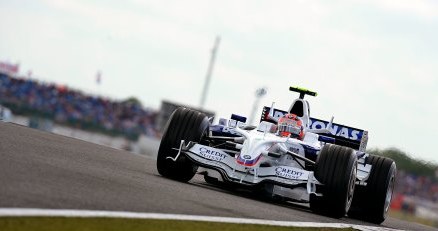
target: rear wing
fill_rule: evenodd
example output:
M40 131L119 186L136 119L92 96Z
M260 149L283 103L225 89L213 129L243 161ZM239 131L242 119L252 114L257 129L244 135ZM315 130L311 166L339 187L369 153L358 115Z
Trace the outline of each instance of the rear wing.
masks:
M331 129L329 127L330 133L326 134L320 134L320 141L328 143L332 143L353 148L360 151L365 152L368 140L368 131L363 130L339 124L333 123ZM328 121L310 117L309 129L322 129L326 128L329 123ZM260 121L266 121L276 123L275 121L269 119L268 116L270 108L265 106L263 109ZM274 118L279 118L288 112L273 108L273 115Z

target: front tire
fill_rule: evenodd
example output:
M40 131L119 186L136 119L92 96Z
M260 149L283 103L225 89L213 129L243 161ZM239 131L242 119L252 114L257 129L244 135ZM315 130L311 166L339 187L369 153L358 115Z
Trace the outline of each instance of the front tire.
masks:
M359 186L356 188L355 197L353 201L352 210L347 214L351 217L371 222L377 224L381 224L386 219L392 198L395 180L396 170L396 165L394 161L388 158L371 155L367 159L367 164L372 165L371 171L366 186Z
M348 211L351 205L353 197L356 179L357 167L357 158L352 149L347 147L340 146L332 144L325 144L316 160L315 171L314 170L315 178L324 185L317 187L317 193L322 193L322 196L310 195L310 206L311 210L317 213L337 218L343 217Z
M179 108L173 112L167 123L159 148L157 158L157 169L160 175L165 177L184 182L191 180L197 171L198 166L193 163L184 155L180 155L176 161L170 160L169 158L175 158L178 153L177 149L180 147L181 140L188 141L200 142L205 134L208 132L209 122L206 115L197 111L185 108Z

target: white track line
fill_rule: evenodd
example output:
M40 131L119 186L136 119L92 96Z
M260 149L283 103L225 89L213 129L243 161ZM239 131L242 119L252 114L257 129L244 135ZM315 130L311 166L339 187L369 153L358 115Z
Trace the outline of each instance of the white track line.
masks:
M363 231L378 231L382 230L387 231L395 231L397 230L388 228L340 223L327 223L305 222L276 221L272 220L253 219L209 216L184 215L174 214L146 213L129 212L117 211L105 211L83 210L45 209L19 208L0 208L0 217L72 217L91 218L95 217L106 218L117 218L140 219L178 220L191 221L216 222L226 223L247 224L268 225L290 227L312 227L343 228L351 228Z

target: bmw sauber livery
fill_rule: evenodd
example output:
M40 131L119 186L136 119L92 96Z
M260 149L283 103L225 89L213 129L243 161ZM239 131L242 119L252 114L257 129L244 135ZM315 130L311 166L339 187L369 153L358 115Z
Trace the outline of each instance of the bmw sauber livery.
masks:
M366 153L368 131L339 124L333 122L333 117L328 121L310 117L309 102L303 98L307 95L316 96L316 92L297 87L290 87L289 90L299 93L299 97L293 101L289 110L276 109L274 103L269 107L264 107L259 124L255 126L247 125L245 117L233 114L230 119L221 118L218 124L211 124L212 120L200 112L185 108L178 108L169 119L158 151L157 162L158 172L165 177L184 182L191 180L195 174L202 174L207 183L219 186L230 185L247 188L255 193L277 200L309 203L311 211L337 218L347 216L381 224L386 218L395 182L396 164L390 159Z

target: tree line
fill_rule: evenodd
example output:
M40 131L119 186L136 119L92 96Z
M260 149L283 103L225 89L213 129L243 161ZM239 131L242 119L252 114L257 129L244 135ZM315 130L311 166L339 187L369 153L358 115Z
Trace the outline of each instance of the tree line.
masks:
M387 148L385 149L373 149L366 151L369 153L390 158L394 160L397 165L397 169L405 171L416 175L427 176L431 177L438 180L438 176L436 175L438 170L438 163L429 162L419 159L412 158L409 154L396 148Z

